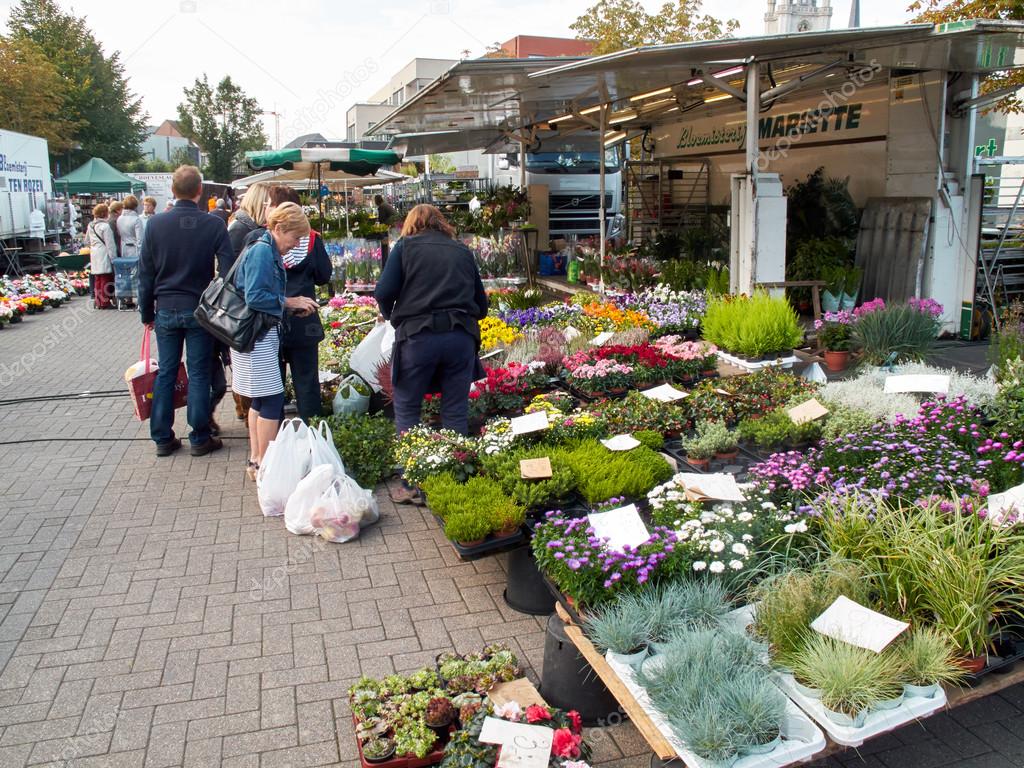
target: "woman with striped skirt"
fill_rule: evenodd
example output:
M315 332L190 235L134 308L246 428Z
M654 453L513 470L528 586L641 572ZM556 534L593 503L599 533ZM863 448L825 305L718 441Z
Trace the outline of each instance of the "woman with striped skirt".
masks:
M302 237L310 235L310 223L297 204L285 203L272 210L267 218L267 232L240 256L241 262L236 270L235 283L242 287L247 306L280 319L286 312L305 317L319 308L314 300L303 296L286 298L286 276L281 254L291 251ZM233 392L252 399L248 419L250 443L250 456L246 470L253 479L268 446L275 437L283 417L284 389L279 362L280 338L278 328L274 326L258 339L252 351L246 354L231 350Z

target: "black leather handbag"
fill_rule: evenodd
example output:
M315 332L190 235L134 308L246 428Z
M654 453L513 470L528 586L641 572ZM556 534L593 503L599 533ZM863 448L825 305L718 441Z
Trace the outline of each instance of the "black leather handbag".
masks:
M250 250L248 246L236 260L226 276L214 278L202 295L194 315L198 324L217 340L240 352L251 352L259 338L268 330L278 323L277 317L252 309L246 304L243 291L234 282L234 275Z

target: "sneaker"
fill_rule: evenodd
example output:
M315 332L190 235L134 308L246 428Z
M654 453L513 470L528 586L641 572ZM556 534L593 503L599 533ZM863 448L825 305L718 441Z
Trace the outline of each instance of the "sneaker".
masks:
M157 444L156 449L156 457L165 457L171 455L182 447L182 443L179 438L175 438L170 441L161 444Z
M191 456L197 457L206 455L222 448L223 444L222 440L216 437L211 437L208 441L199 445L193 445L190 450Z

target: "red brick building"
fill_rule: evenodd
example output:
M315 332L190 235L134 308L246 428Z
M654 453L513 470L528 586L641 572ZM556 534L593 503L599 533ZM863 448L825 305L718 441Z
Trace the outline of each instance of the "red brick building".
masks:
M549 57L570 56L589 56L593 48L593 41L566 38L520 35L502 43L501 48L506 54L513 58Z

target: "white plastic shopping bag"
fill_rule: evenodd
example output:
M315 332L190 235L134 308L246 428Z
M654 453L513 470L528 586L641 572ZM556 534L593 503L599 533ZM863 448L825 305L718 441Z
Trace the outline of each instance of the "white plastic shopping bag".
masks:
M331 466L336 474L345 475L346 471L343 461L335 445L331 431L326 421L321 421L317 427L310 429L308 434L311 459L311 467L315 468L321 465Z
M282 423L276 438L269 445L257 475L257 489L260 506L265 516L279 516L284 514L288 499L311 468L311 457L308 427L299 419L289 419Z
M309 473L299 482L294 491L289 497L284 512L285 524L288 531L297 535L306 535L316 533L310 522L310 517L321 496L332 486L337 476L336 468L330 464L321 464L313 467ZM311 435L316 433L311 429Z
M395 329L387 322L379 322L356 347L350 356L349 367L365 381L370 385L374 392L379 392L381 388L377 376L377 369L381 364L390 360L395 336Z
M371 491L363 489L347 475L335 476L334 481L321 496L311 510L310 523L316 534L329 541L336 543L343 543L357 538L362 527L379 521L379 509Z

